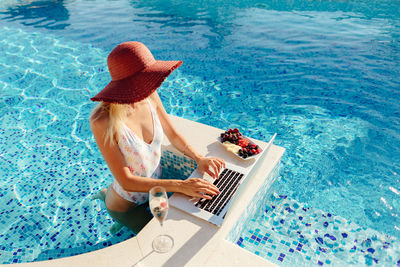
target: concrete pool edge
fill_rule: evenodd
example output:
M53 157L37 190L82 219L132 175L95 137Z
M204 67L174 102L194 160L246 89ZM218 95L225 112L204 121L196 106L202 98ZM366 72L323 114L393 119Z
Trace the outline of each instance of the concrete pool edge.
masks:
M17 264L21 266L109 266L132 266L139 262L147 266L195 266L229 264L235 266L243 266L243 264L257 264L257 266L274 266L276 265L224 239L243 213L254 195L258 190L283 155L285 149L274 145L267 154L260 159L251 176L241 187L223 224L220 228L171 207L165 226L177 242L176 246L171 253L159 254L152 252L151 241L154 235L159 233L160 227L156 220L152 220L137 236L106 248L74 256L45 261ZM208 155L228 157L227 152L215 143L217 135L223 130L177 117L171 116L172 121L177 128L199 152ZM166 139L163 145L164 149L178 153ZM240 164L244 162L236 158L231 160ZM264 147L265 142L254 140L254 141Z

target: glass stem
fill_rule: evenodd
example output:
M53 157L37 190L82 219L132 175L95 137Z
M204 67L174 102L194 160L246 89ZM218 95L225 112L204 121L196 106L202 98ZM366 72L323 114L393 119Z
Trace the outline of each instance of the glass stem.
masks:
M164 235L164 231L163 222L162 220L160 223L161 231L160 229L161 235Z

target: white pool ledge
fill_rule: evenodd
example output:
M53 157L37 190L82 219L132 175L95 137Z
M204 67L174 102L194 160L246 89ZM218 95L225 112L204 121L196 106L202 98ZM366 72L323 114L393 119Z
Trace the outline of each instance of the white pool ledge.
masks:
M276 266L276 265L226 240L226 236L246 209L255 194L262 185L275 166L279 163L285 149L274 145L258 162L255 168L245 182L241 185L225 218L223 225L219 227L192 216L173 207L170 207L169 213L164 225L166 232L174 238L175 245L171 252L159 254L152 250L151 242L161 231L159 222L153 218L136 237L130 239L103 249L75 256L39 262L15 264L14 265L31 267L40 266L88 266L146 266L150 267L159 266L227 266ZM199 152L205 155L223 157L232 163L242 166L249 166L251 162L235 158L226 151L215 140L223 130L177 117L171 116L175 126ZM178 153L171 145L166 138L162 148ZM267 143L257 140L252 140L263 148Z

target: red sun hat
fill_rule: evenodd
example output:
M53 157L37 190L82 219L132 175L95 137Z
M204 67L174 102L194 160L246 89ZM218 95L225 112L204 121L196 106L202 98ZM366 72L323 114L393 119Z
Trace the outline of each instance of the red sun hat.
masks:
M155 60L149 49L143 44L139 42L132 41L122 43L115 47L109 55L107 59L108 68L112 79L110 83L102 90L98 94L91 98L92 101L101 101L110 103L129 104L141 101L153 93L172 72L182 64L182 61L167 61Z

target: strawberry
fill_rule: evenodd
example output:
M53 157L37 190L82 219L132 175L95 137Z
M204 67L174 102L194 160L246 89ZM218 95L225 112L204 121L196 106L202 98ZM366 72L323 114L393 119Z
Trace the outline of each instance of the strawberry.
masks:
M261 151L261 149L259 148L257 149L256 150L256 151L258 155Z
M246 148L248 146L249 142L249 140L244 138L240 139L239 138L238 145L244 148Z

